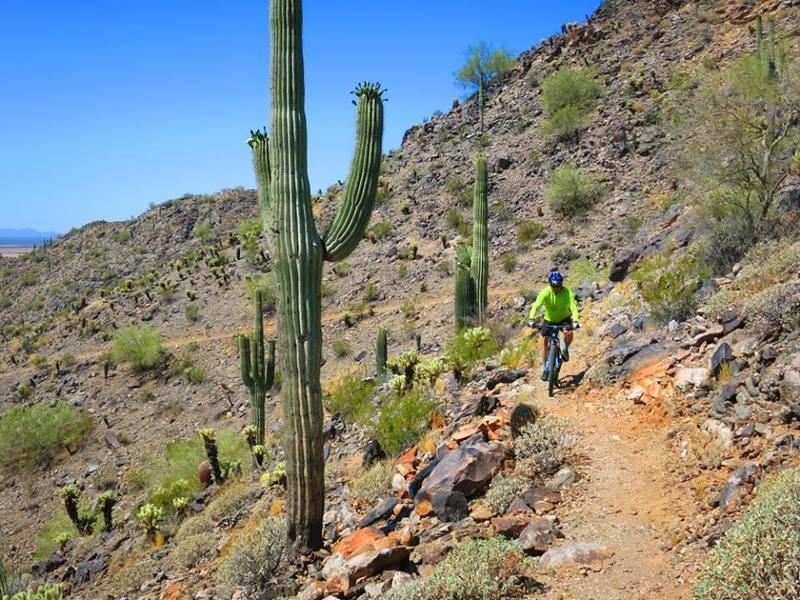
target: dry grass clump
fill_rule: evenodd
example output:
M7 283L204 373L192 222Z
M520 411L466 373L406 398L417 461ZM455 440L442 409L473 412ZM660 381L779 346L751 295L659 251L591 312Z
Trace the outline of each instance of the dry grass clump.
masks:
M526 489L530 482L524 479L510 475L500 474L494 478L484 500L487 506L496 514L504 514L517 496Z
M172 550L171 557L174 563L181 568L188 568L193 566L202 560L210 558L216 554L216 550L218 538L214 533L207 532L189 536L176 543L175 548Z
M554 473L563 466L578 459L577 443L579 434L573 424L566 419L549 416L545 416L524 427L520 435L514 441L514 451L516 458L516 471L531 478L543 477Z
M361 501L369 503L377 499L385 497L390 490L391 482L394 472L394 465L392 461L381 461L374 464L360 473L350 484L350 489L353 499L357 501Z

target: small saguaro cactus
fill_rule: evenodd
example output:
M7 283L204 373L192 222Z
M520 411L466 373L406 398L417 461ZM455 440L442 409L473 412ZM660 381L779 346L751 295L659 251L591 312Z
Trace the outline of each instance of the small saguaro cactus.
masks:
M473 213L473 233L471 267L471 274L475 288L475 316L478 324L485 322L488 302L488 274L489 266L488 237L488 209L487 188L488 178L486 160L480 154L476 160L476 170L474 190Z
M470 271L471 259L469 249L466 245L460 244L456 249L455 280L455 320L456 332L459 332L470 324L475 313L475 285Z
M71 521L72 521L80 535L88 535L92 533L93 527L95 520L94 515L87 515L83 516L79 515L78 507L78 503L81 493L78 487L74 485L67 485L61 489L60 495L64 501L65 509Z
M251 399L252 424L256 429L256 443L263 444L265 433L265 401L266 393L273 387L275 372L275 340L269 340L267 345L268 349L265 354L263 319L263 290L256 290L254 294L254 309L255 317L253 334L251 338L243 335L239 339L240 368L242 381L249 390Z
M382 326L378 328L376 344L376 373L379 378L383 379L386 374L387 352L387 331L385 327Z
M98 495L98 505L102 512L104 523L104 531L109 532L113 531L113 508L117 501L117 497L115 491L108 490Z
M210 428L204 428L199 431L213 476L215 484L221 485L224 480L218 454L218 450L216 440L215 431Z
M324 235L320 235L313 214L307 164L307 136L302 39L302 0L270 0L271 41L271 137L264 132L253 132L248 142L252 149L264 232L277 275L279 338L285 429L284 439L287 483L287 534L290 545L296 552L321 548L324 498L323 414L320 375L322 354L321 289L323 261L337 262L346 259L360 242L371 216L378 185L382 152L384 90L377 84L365 82L357 86L354 92L357 109L356 142L350 170L336 214Z

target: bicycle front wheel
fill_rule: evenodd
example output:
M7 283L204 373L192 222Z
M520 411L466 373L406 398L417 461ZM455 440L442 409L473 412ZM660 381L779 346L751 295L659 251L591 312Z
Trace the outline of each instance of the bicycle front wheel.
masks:
M559 368L558 361L558 354L559 350L557 344L551 342L548 353L548 367L549 371L548 386L548 393L549 397L553 397L555 388L556 388L558 380L558 372Z

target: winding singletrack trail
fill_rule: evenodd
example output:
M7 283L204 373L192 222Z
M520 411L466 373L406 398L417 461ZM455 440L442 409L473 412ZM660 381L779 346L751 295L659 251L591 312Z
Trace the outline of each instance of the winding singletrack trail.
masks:
M646 414L613 388L562 390L549 400L542 384L536 387L541 394L539 403L548 413L573 420L582 434L580 444L588 462L579 469L584 477L576 484L578 493L567 493L575 499L566 503L558 513L566 543L577 542L600 543L615 552L599 571L568 569L551 574L546 581L549 590L545 597L550 600L689 600L691 596L690 582L673 555L664 550L666 534L680 523L693 509L690 493L674 478L668 467L672 451L667 446L667 424L663 419ZM579 373L586 366L568 363L561 376Z

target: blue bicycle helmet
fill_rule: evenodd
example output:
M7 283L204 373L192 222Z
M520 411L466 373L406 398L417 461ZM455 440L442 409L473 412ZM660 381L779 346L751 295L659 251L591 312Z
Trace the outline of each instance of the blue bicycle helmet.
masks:
M562 274L558 271L552 271L548 277L548 281L550 284L557 285L563 284L564 278Z

